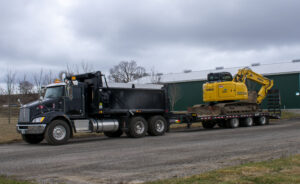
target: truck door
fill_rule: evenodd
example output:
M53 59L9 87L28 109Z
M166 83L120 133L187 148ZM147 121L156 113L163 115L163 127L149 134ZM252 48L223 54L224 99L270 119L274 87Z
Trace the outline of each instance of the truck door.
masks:
M71 116L76 116L76 117L80 116L84 116L84 106L83 108L84 102L83 94L84 90L83 87L78 85L79 86L71 86L69 90L69 97L66 98L65 105L65 113Z

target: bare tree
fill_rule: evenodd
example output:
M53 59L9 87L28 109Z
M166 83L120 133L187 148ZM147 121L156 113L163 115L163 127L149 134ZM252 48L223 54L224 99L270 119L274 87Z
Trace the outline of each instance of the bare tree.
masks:
M19 81L19 93L22 94L28 94L32 93L33 88L33 84L28 81L27 79L27 75L25 74L23 74L23 78L20 80Z
M68 76L69 75L79 74L80 72L78 65L75 64L71 65L67 64L66 67L66 71Z
M28 94L31 94L33 89L33 84L26 80L22 80L24 81L20 81L19 84L19 90L20 94L26 94L24 95Z
M85 73L92 72L93 70L93 65L92 65L87 62L82 61L80 64L81 65L75 64L71 64L73 65L67 64L66 69L66 71L65 71L67 75L73 75L81 73Z
M127 83L131 81L135 80L144 76L146 76L146 72L145 68L141 67L142 66L137 66L137 63L134 61L129 61L131 62L126 61L122 61L117 65L110 69L110 72L109 79L114 82L118 82Z
M6 90L8 97L8 121L9 125L11 121L11 96L14 92L15 88L15 84L16 72L11 70L8 70L5 77L6 86Z
M179 85L173 84L169 84L168 87L170 100L171 110L174 111L175 104L181 99L181 92L178 86Z
M45 73L44 78L44 82L42 82L46 85L52 83L53 83L53 82L55 78L53 74L52 70L48 70L48 71L49 72Z
M0 89L0 95L4 95L5 93L5 88L4 90L1 86Z
M81 64L81 70L85 73L86 73L94 71L93 69L93 65L92 65L87 62L82 61Z
M36 92L40 94L42 93L42 87L45 83L44 72L42 68L41 68L39 72L34 74L33 76L34 82L34 84L36 88Z
M154 68L154 66L151 70L150 76L151 78L151 83L155 84L159 84L161 81L161 79L162 73L157 73Z

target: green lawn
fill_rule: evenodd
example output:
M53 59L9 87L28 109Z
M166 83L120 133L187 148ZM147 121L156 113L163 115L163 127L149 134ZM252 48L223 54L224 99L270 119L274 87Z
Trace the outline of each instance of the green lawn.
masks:
M205 173L202 174L184 178L172 179L150 182L147 184L300 184L300 155L291 157L278 159L274 160L255 163L250 163L239 166L222 169Z
M0 184L34 184L34 183L27 181L23 181L17 180L3 176L0 176Z

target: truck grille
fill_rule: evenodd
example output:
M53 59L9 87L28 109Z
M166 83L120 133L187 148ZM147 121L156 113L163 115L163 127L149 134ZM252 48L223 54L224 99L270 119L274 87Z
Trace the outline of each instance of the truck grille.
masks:
M30 109L28 108L21 108L20 111L19 118L19 122L30 122Z

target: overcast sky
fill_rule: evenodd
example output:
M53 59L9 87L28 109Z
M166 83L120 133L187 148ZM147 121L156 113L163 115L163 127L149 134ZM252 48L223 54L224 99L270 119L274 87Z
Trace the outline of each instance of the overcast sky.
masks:
M166 0L46 0L0 0L0 62L3 72L8 68L12 68L18 71L33 72L43 68L58 71L64 69L67 63L71 65L84 61L94 66L95 70L100 70L107 72L112 66L117 64L121 61L135 60L140 65L149 70L154 67L157 72L169 73L181 72L185 69L199 70L212 69L218 66L230 67L248 65L255 62L266 63L282 62L300 58L300 0L294 0Z

